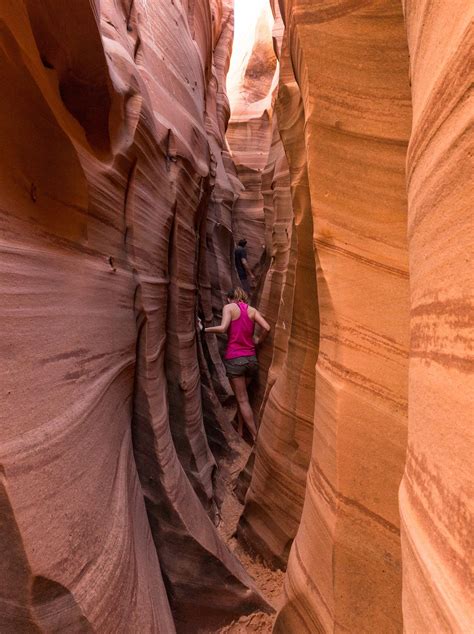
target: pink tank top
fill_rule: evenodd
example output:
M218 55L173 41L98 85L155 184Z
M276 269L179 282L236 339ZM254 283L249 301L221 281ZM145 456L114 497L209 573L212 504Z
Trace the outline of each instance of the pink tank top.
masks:
M238 302L237 305L240 310L240 317L230 322L228 330L228 335L227 348L225 356L226 359L231 359L243 356L251 356L256 354L255 347L253 340L253 336L255 324L250 318L248 314L248 305L243 302Z

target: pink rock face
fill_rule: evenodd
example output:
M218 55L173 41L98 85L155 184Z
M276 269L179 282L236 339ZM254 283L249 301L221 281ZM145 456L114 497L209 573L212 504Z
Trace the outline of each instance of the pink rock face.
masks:
M55 1L8 2L2 4L0 134L3 144L0 193L2 240L2 377L5 397L0 456L2 467L2 536L7 547L2 563L0 630L14 631L174 632L206 618L206 623L266 606L243 569L222 543L210 519L214 507L213 472L216 466L204 430L195 324L198 268L204 254L197 248L211 190L223 160L217 130L226 127L222 80L227 52L213 49L232 22L219 19L229 8L217 2L194 2L186 13L181 3L119 2L64 3ZM208 400L225 384L218 379L206 387ZM209 311L209 298L202 297L203 310ZM213 31L212 11L218 19ZM219 604L212 599L219 588Z
M265 223L262 176L266 164L271 143L272 131L272 126L269 113L265 110L262 115L244 122L230 122L227 137L236 167L238 177L244 188L235 204L233 219L233 232L237 241L244 237L247 241L248 262L255 275L260 276L262 272L262 266L265 256Z

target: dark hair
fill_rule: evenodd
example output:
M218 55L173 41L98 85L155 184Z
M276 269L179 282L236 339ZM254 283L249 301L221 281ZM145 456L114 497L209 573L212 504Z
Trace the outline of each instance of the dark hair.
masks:
M238 246L245 247L247 243L247 240L245 239L240 239L238 242Z
M229 290L226 295L228 299L232 300L236 302L245 302L243 303L249 304L249 299L247 294L241 287L237 287Z

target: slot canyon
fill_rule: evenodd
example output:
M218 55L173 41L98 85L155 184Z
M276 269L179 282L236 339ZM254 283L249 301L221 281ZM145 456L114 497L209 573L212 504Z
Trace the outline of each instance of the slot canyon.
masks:
M474 632L472 270L472 114L470 91L474 5L468 0L3 0L0 4L1 81L0 120L0 281L2 422L0 436L0 633L198 634L229 633L468 634ZM270 334L258 348L259 377L248 386L258 432L255 443L238 429L237 404L222 360L227 338L200 330L220 323L228 289L240 285L233 252L239 239L247 239L247 260L254 276L250 301L270 323Z

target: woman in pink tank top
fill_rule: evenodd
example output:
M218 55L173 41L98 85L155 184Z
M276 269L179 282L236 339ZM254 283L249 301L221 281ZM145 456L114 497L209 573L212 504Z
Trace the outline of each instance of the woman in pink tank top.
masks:
M237 400L239 412L239 430L242 434L242 420L245 422L254 440L257 432L253 413L249 401L247 386L252 378L258 371L258 364L256 354L256 346L262 342L270 330L270 325L256 309L250 306L247 295L242 288L236 288L227 293L227 304L223 309L221 325L205 328L205 333L227 333L228 337L226 352L224 358L226 371ZM256 340L254 336L255 324L260 325L262 334Z

